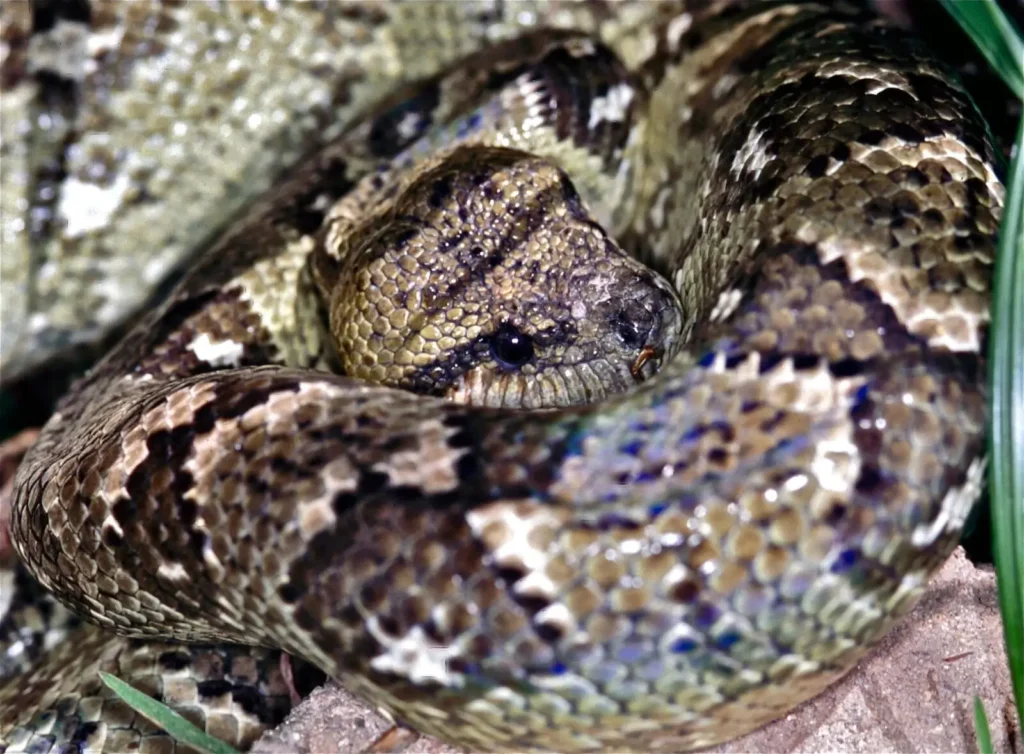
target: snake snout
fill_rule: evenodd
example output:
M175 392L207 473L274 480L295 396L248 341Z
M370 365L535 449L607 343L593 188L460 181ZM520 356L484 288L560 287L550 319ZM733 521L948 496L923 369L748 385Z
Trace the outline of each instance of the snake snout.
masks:
M681 331L681 311L674 291L652 273L651 278L642 295L617 302L610 315L612 328L618 339L628 352L636 354L630 368L631 375L639 382L652 377L664 358L674 353Z
M637 354L629 369L630 373L636 382L640 383L653 376L664 350L661 344L662 326L658 313L636 305L630 305L612 315L612 324L616 335L628 352Z

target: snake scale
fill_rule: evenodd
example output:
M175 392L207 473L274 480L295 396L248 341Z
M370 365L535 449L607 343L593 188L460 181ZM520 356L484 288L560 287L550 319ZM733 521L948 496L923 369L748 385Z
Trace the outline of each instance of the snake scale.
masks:
M988 131L967 95L926 47L853 5L826 3L685 3L557 6L539 10L499 3L452 22L450 57L370 117L329 142L227 228L159 308L154 309L65 398L18 470L10 530L19 554L39 581L75 612L106 629L136 638L276 646L307 660L408 726L474 750L684 751L731 739L780 716L840 677L910 608L953 547L980 486L984 429L983 360L992 256L1003 196ZM667 275L681 300L683 348L651 380L590 405L535 412L462 405L316 370L327 347L314 323L331 317L307 297L310 253L327 259L351 238L405 238L363 219L424 189L416 180L448 165L459 170L527 170L511 190L549 172L554 186L515 239L525 245L551 218L578 217ZM391 11L352 5L349 21L391 30ZM469 218L470 231L485 235L515 203L490 196L492 221ZM503 42L517 22L585 31L531 31L519 42ZM452 182L436 181L438 207L455 195Z

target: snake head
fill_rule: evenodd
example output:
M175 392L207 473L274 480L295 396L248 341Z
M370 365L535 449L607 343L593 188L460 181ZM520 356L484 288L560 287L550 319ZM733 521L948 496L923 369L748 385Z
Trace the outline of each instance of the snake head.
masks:
M661 355L673 352L680 330L680 309L670 284L622 251L590 217L565 173L548 161L513 150L474 146L460 147L418 172L384 209L346 237L330 299L330 323L345 374L475 405L533 408L568 406L599 400L653 374Z

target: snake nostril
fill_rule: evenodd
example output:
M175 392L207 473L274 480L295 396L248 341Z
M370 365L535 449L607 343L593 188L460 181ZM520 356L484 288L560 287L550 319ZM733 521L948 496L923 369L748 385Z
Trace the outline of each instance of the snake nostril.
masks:
M650 342L650 335L653 325L653 318L650 313L642 309L633 309L623 308L615 312L612 316L612 325L617 336L626 347L632 349L639 349Z

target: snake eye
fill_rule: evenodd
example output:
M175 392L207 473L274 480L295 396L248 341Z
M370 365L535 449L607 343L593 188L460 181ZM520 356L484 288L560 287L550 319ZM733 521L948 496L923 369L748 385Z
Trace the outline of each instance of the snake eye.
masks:
M505 323L496 331L491 340L490 348L493 358L505 368L518 368L530 361L534 354L534 347L532 339L513 325Z

